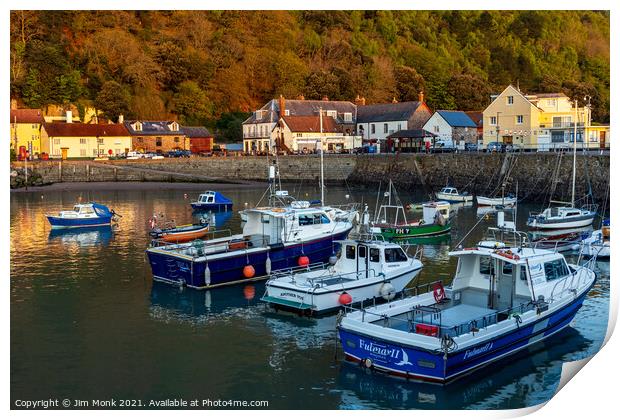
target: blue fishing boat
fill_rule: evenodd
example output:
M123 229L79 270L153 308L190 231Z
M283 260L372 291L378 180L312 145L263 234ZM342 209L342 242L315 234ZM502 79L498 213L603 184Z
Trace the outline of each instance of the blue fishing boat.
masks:
M593 269L595 258L582 265L568 264L561 253L527 246L527 234L491 227L493 235L475 247L458 249L449 254L459 258L456 273L450 286L445 288L441 282L433 283L426 293L416 294L390 303L368 307L358 310L351 309L338 323L339 335L346 359L377 371L409 379L441 383L447 383L547 338L567 327L579 309L596 279Z
M215 191L206 191L204 194L200 194L197 201L191 203L191 205L194 210L207 211L220 212L224 212L232 210L233 202L231 200L220 193Z
M65 211L61 211L56 215L45 215L51 225L52 229L75 228L79 228L101 226L109 225L116 220L117 214L104 205L92 202L84 204L75 204L72 210Z

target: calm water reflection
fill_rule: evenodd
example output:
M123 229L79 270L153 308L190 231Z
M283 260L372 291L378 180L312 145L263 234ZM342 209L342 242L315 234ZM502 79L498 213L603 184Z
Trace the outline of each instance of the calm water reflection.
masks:
M148 189L148 185L139 190L75 191L11 194L11 400L54 398L186 398L267 399L273 408L511 408L540 403L550 398L558 385L562 362L579 359L595 353L602 343L607 325L609 294L609 263L599 262L599 280L570 328L542 345L522 352L516 360L482 372L445 388L412 383L365 372L340 361L333 316L313 320L275 311L258 302L264 291L263 283L198 292L152 282L144 251L148 243L148 219L155 213L163 213L180 224L199 220L201 214L193 214L188 203L202 191L199 185L192 191L175 188ZM72 206L80 198L105 202L123 217L116 228L64 233L51 232L43 214ZM451 277L455 264L447 253L477 221L476 207L457 207L451 235L422 243L425 268L416 281L421 284ZM240 231L239 209L256 204L264 189L233 189L229 187L220 190L235 201L235 211L217 216L218 228ZM377 191L347 191L343 188L330 188L327 194L328 202L365 201L373 208ZM319 197L315 187L289 186L300 199ZM476 243L492 220L481 222L465 245ZM540 209L540 204L519 207L518 224L523 228L528 210ZM418 201L424 197L400 192L403 202Z

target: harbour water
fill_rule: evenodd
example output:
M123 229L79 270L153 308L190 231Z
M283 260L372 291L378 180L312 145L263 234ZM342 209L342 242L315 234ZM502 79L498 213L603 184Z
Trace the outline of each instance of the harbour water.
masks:
M275 311L259 301L265 289L262 283L203 291L185 290L152 281L144 251L148 243L148 220L156 211L181 224L198 221L189 204L204 189L198 184L181 188L172 183L162 188L139 183L136 188L111 188L94 192L88 189L52 190L11 194L10 298L11 302L11 400L60 399L196 399L267 400L271 409L330 409L393 408L420 409L496 409L528 407L549 400L557 388L563 362L581 359L597 352L606 334L609 300L609 262L597 262L598 279L570 328L509 360L444 387L402 381L366 371L343 362L335 330L336 316L310 319ZM418 285L451 278L456 262L448 258L448 252L477 222L476 206L456 208L451 235L424 243L423 271L415 281ZM71 207L79 198L104 203L122 216L117 228L74 232L51 232L44 214ZM257 203L265 189L229 186L218 189L235 202L234 212L217 217L218 227L240 232L239 210ZM366 202L373 210L377 191L331 187L326 192L327 203ZM290 185L289 191L301 199L316 199L321 195L314 185ZM541 209L541 203L519 205L518 227L524 229L528 211ZM480 223L464 245L474 244L494 221L493 217ZM403 203L425 200L422 193L399 191Z

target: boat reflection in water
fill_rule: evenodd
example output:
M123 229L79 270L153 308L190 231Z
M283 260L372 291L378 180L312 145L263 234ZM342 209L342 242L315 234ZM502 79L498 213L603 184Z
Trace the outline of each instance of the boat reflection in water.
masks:
M216 289L201 291L170 287L167 283L153 282L151 292L151 316L156 319L167 321L192 322L203 322L210 319L233 314L243 311L247 311L248 306L255 309L264 291L264 283L238 285Z
M106 226L95 227L75 228L70 230L64 229L51 229L48 238L48 242L53 243L59 242L64 245L77 245L83 247L108 246L113 236L113 228L108 225Z
M477 409L520 408L545 402L553 397L560 379L563 362L579 359L578 355L586 351L591 343L573 328L567 328L549 339L516 354L510 363L503 364L501 369L494 367L487 367L446 386L404 380L376 373L348 362L343 362L337 380L338 387L343 389L341 408L368 408L368 402L375 403L377 407L431 409Z
M227 224L233 215L233 211L219 212L213 212L194 210L192 214L196 222L200 222L201 219L207 220L212 228L219 228Z

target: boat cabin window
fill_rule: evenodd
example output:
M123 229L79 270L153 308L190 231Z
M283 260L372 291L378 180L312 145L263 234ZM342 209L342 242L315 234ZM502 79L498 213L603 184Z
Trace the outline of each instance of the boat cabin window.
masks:
M77 213L81 212L80 211L80 207L78 206L74 206L73 211Z
M304 214L299 216L299 225L302 226L312 225L319 224L329 224L330 222L328 217L325 214L317 213L315 214Z
M565 214L565 216L569 217L572 216L578 216L580 213L576 211L570 211Z
M90 214L94 213L94 211L92 207L82 207L80 213L85 214Z
M559 259L551 261L544 263L545 274L547 281L551 281L559 279L569 275L569 271L563 259Z
M366 249L368 249L364 246L359 246L358 249L358 254L360 258L366 258Z
M371 263L372 262L380 262L380 250L376 248L370 248L369 253Z
M491 275L493 274L492 260L491 257L490 257L482 256L484 257L480 257L479 264L479 270L480 274Z
M502 270L502 274L509 275L511 275L513 270L513 264L512 264L505 262L503 264Z
M385 260L387 263L398 262L402 262L407 261L407 257L403 250L400 248L388 248L384 250L385 254Z
M347 259L355 259L355 246L351 245L347 245L345 254Z

